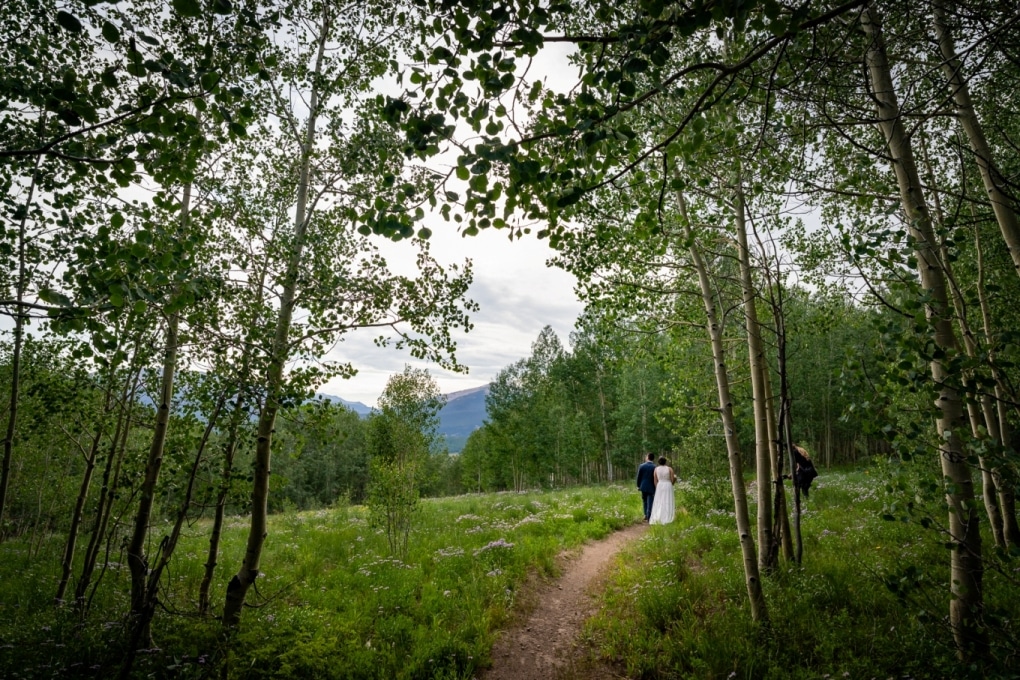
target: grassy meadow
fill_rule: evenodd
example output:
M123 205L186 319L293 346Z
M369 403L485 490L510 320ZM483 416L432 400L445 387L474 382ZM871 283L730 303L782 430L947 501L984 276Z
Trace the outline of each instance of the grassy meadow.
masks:
M584 636L591 659L608 663L624 678L879 678L1018 677L1016 622L1020 611L1015 560L992 560L984 582L993 661L982 667L959 667L953 660L950 631L946 630L948 559L935 531L922 529L917 521L928 508L937 520L944 515L938 497L915 497L908 516L895 505L905 470L865 468L846 472L823 471L804 508L804 564L785 564L765 582L772 626L763 629L750 622L732 510L721 495L679 485L679 519L667 527L653 527L620 556L601 603L601 613L586 626ZM174 561L153 629L156 646L140 656L134 678L471 678L488 664L492 641L528 589L529 574L555 576L559 553L639 520L640 496L630 484L519 494L478 494L422 501L405 559L391 556L385 535L370 526L361 506L272 516L260 580L238 632L228 641L217 622L194 614L209 528L201 522L190 527ZM52 606L61 542L56 538L40 544L9 542L0 546L0 676L11 678L115 677L121 656L128 578L122 555L111 554L100 588L84 624L71 609ZM233 518L227 527L214 594L221 599L227 581L239 564L247 529L246 518Z
M915 495L902 502L911 470L883 467L841 472L824 471L802 507L803 559L801 565L786 563L764 581L771 626L752 625L732 510L684 502L684 495L697 497L699 491L678 487L679 504L687 506L672 525L654 528L625 554L604 595L600 614L587 625L586 635L594 656L615 661L621 675L631 678L924 680L938 678L1019 678L1020 564L996 552L989 536L986 541L985 599L991 658L986 665L962 666L955 661L948 621L949 559L937 531L920 525L944 520L945 511L939 497Z
M640 515L640 500L629 485L522 494L500 493L421 501L406 558L391 556L385 534L370 526L362 506L272 516L256 592L244 614L240 630L228 644L217 621L197 618L197 595L207 548L208 528L203 522L191 526L175 557L152 633L157 647L146 651L136 663L135 677L220 677L225 665L228 678L470 678L487 659L496 632L506 621L529 574L553 575L558 553L633 523ZM86 623L81 624L71 608L55 609L52 600L57 580L61 539L54 536L52 544L30 545L11 541L0 546L0 675L11 678L108 677L117 675L124 634L122 619L128 603L129 577L122 555L113 555ZM237 517L227 523L214 593L220 599L243 554L248 518Z

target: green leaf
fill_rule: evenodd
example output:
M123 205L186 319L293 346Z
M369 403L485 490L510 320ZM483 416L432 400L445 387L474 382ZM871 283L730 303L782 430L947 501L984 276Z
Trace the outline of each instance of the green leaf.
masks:
M584 195L584 191L579 187L574 186L569 189L558 197L556 201L557 207L566 207L575 203Z
M63 307L71 307L73 302L65 295L63 294L48 288L42 288L37 292L40 299L47 303Z
M215 13L223 15L230 14L233 9L232 3L228 0L214 0L212 9Z
M120 31L115 25L108 21L104 21L102 28L102 34L105 40L114 44L118 43L120 39Z
M632 58L623 65L623 70L629 73L638 73L646 71L648 68L648 63L646 60L639 58Z
M172 0L172 5L175 11L182 16L189 17L198 17L202 15L202 9L199 0Z
M116 88L119 82L115 74L115 67L107 67L101 75L101 81L103 85L109 88Z
M221 78L221 74L217 71L211 71L201 75L200 81L202 88L206 90L213 90L219 82Z
M110 219L111 226L115 229L119 229L123 226L125 222L125 218L123 214L119 212L114 212Z
M63 10L57 11L56 20L59 26L73 33L79 33L83 31L83 26L79 20L73 15Z

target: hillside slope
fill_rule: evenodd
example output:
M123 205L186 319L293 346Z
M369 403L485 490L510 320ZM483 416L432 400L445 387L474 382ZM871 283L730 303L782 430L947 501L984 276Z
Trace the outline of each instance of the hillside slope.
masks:
M478 387L446 394L446 405L440 411L438 432L445 440L449 453L459 453L472 432L482 426L486 417L485 399L489 389L488 384ZM363 417L367 417L373 409L361 402L352 402L334 395L319 393L318 398L343 405Z
M486 416L485 398L489 390L488 384L479 387L447 394L447 403L439 413L440 421L438 431L441 436L445 437L448 450L452 453L460 453L469 435L484 424Z

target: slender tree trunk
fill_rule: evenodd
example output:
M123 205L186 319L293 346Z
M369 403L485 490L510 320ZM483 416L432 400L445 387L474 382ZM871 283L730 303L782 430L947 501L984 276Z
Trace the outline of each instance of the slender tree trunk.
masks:
M720 413L727 449L738 536L741 548L745 579L753 620L764 623L769 620L763 592L743 477L741 454L737 440L723 339L723 327L718 317L716 304L706 265L694 241L687 216L685 203L681 194L680 203L684 221L684 239L691 243L690 252L697 272L706 314L706 325L712 347Z
M219 543L221 539L226 500L231 482L233 463L238 441L238 435L245 413L245 397L243 387L237 397L224 446L224 458L220 490L217 497L204 572L199 591L199 612L204 615L208 613L210 602L209 591L217 564Z
M913 239L921 284L929 300L926 310L938 353L929 361L933 380L938 387L938 436L942 473L947 482L946 496L949 507L950 577L950 620L959 655L963 660L982 655L988 646L982 627L983 593L983 566L979 523L980 517L975 507L972 475L956 429L961 425L963 410L959 395L953 384L957 377L950 374L944 358L956 355L958 345L951 321L945 278L939 262L937 244L909 139L903 127L879 20L874 5L868 4L861 11L862 26L870 41L866 56L866 66L870 77L880 128L885 138L899 188L907 226Z
M130 676L137 649L143 638L147 638L158 600L159 583L163 572L171 561L190 507L194 491L195 481L204 452L227 395L223 395L218 400L209 416L190 471L184 497L181 502L174 525L169 536L164 537L155 556L155 565L146 576L141 605L137 613L137 619L133 621L132 637L120 674L122 680L127 680Z
M75 602L83 619L87 612L86 597L111 514L116 489L119 482L121 467L125 453L135 402L135 397L140 378L140 369L133 365L137 357L137 353L122 392L120 408L105 467L92 531L89 542L86 548L80 575L75 587Z
M966 380L969 396L966 406L972 434L975 440L985 439L993 442L995 446L1001 447L1000 431L998 421L998 416L990 395L981 392L976 388L974 376L970 375ZM994 540L997 546L1006 548L1003 530L1003 517L1000 509L996 481L993 474L994 465L984 456L978 456L978 463L982 478L982 496ZM958 287L951 284L953 304L961 331L967 356L972 359L977 358L978 348L965 316L965 305ZM946 269L947 276L952 282L952 272L949 254L943 245L942 251L943 265Z
M597 370L597 379L601 421L604 451L607 469L607 475L610 482L614 480L609 432L606 414L606 401L604 393L602 380L603 376L601 366Z
M973 370L968 370L964 377L967 393L966 408L973 438L977 440L991 440L996 447L1001 447L998 419L991 397L987 392L976 387L976 377ZM944 240L939 245L941 262L951 296L953 308L967 356L971 359L976 359L980 350L967 318L967 308L953 270L951 256ZM999 506L996 481L993 474L993 466L986 456L979 456L978 461L982 482L982 496L994 542L999 547L1006 548L1003 533L1003 519ZM922 156L930 182L934 183L934 172L929 158L926 135L920 134ZM932 198L938 224L944 227L945 221L939 197L936 192ZM983 272L978 271L979 283L983 282Z
M765 358L756 306L756 292L753 282L746 227L746 208L741 179L738 178L735 189L735 227L740 267L740 276L750 369L754 418L757 487L758 491L757 516L759 559L759 569L766 573L775 568L778 552L774 547L772 504L772 467L767 412L768 406L764 383Z
M155 499L156 486L161 468L173 394L178 345L179 312L173 312L168 321L161 381L160 399L157 408L156 421L143 479L139 493L139 503L127 549L127 561L131 577L130 630L134 631L136 627L148 628L143 615L148 565L145 546L151 514ZM130 632L131 640L148 643L150 637L146 629L138 633ZM132 644L127 653L133 657L136 648Z
M240 568L228 584L225 599L223 623L229 627L238 626L247 592L258 576L262 550L267 533L267 507L272 438L283 384L283 369L288 356L289 335L297 292L299 270L306 240L309 221L307 210L312 157L319 109L317 77L321 74L331 18L329 6L324 6L311 91L307 124L302 142L302 153L295 216L294 236L284 281L274 339L271 348L266 387L266 398L258 423L252 494L252 514L245 554Z
M100 425L93 436L90 447L85 456L85 467L72 515L61 563L61 574L54 600L57 605L63 605L64 596L73 568L73 560L78 535L89 491L104 428ZM108 392L107 401L110 401Z
M792 561L795 555L784 481L783 462L781 444L785 440L778 428L774 405L776 400L771 381L769 370L766 368L763 374L768 405L767 410L770 451L770 460L775 487L774 492L774 535L778 540L773 541L773 550L781 548L785 560ZM786 368L783 347L784 337L782 332L781 307L776 314L780 331L779 336L780 351L779 356L779 366L781 381L785 384L784 372ZM781 400L781 409L786 404ZM798 533L798 544L801 539ZM784 409L782 414L787 415Z
M781 425L783 431L791 472L791 480L795 479L797 465L796 460L795 445L793 441L791 420L789 414L791 401L788 386L785 381L782 388L783 398ZM794 529L796 543L795 548L794 561L798 564L802 563L803 555L803 544L801 528L802 510L800 489L794 481L793 487L794 491Z
M149 567L145 546L151 514L155 499L155 492L162 464L166 438L168 432L179 342L180 311L173 311L168 318L161 381L160 399L157 408L156 421L140 492L139 504L127 549L127 561L131 577L130 630L131 643L122 671L122 677L129 673L138 642L150 643L149 620L145 615L146 601L146 579ZM188 183L183 188L180 219L181 233L186 229L189 216L192 185Z
M780 383L780 415L778 427L780 441L784 443L777 455L781 456L784 452L790 469L791 488L793 489L794 511L793 541L791 541L789 557L797 564L801 564L803 557L803 540L801 528L802 510L800 492L795 480L797 466L792 431L792 397L789 384L789 375L787 357L787 341L788 337L782 296L783 292L782 286L777 282L776 288L779 298L775 314L777 326L777 348ZM789 521L786 517L786 532L790 532ZM784 550L787 545L784 540Z
M996 359L992 341L992 323L991 312L984 283L984 263L978 223L975 223L975 245L978 274L977 291L982 318L985 352L988 364L992 369L996 418L998 425L998 439L1004 450L1010 445L1011 435L1008 414L1008 403L1014 399L1008 399L1005 378L997 368ZM1020 548L1020 526L1017 521L1015 498L1015 478L1009 465L995 465L992 470L992 476L997 488L1002 525L1002 535L1003 543L1008 549Z
M14 317L13 342L11 361L11 380L6 429L3 444L3 456L0 462L0 543L5 539L4 519L7 503L20 397L21 357L23 347L26 316L23 304L28 281L27 262L27 223L38 180L38 170L41 159L40 155L35 162L27 196L18 222L18 270L16 286L16 309ZM44 124L46 116L42 115L40 121L40 126Z
M1001 232L1014 264L1015 271L1020 275L1020 225L1010 200L1003 190L1005 183L995 164L992 152L972 103L967 82L962 73L963 68L956 51L954 41L947 22L945 0L937 0L933 3L934 29L943 60L942 67L950 87L958 118L971 146L986 191Z
M643 371L638 381L639 389L639 396L641 408L640 412L641 430L641 453L643 454L649 450L649 444L647 422L647 415L648 411L647 400L647 387Z
M827 377L827 385L825 394L823 399L825 424L825 453L824 458L826 468L830 468L833 462L833 439L830 404L829 396L832 390L832 375L830 371ZM827 365L831 365L831 343L831 330L828 335L827 354Z

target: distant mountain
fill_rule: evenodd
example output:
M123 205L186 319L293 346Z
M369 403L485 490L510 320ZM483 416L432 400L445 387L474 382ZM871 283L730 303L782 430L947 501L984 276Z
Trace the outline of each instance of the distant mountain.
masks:
M356 413L363 417L368 415L374 410L361 402L353 402L334 395L319 393L317 397L330 402L342 404Z
M463 448L470 434L484 423L486 416L485 398L489 390L488 384L478 387L446 394L446 403L439 413L439 421L438 434L445 438L447 448L450 453L459 453ZM335 403L341 404L363 417L367 417L374 409L360 402L351 402L337 396L319 393L316 397Z
M485 397L489 390L488 384L478 387L446 394L446 403L439 413L440 423L437 432L446 439L448 450L452 453L460 453L469 435L483 424L486 417ZM331 394L317 393L316 398L336 404L341 404L364 418L371 414L374 409L358 401L350 401ZM154 406L154 400L144 389L138 396L139 402L148 406Z
M489 384L471 389L458 391L445 395L447 400L446 404L439 412L440 423L438 431L441 436L445 437L448 449L452 453L459 453L463 448L469 435L483 424L487 416L485 398L489 391Z

